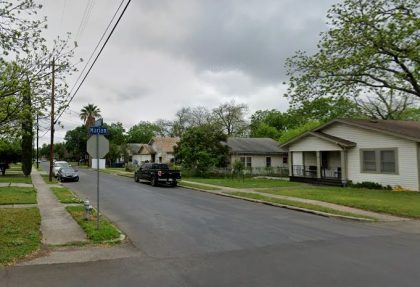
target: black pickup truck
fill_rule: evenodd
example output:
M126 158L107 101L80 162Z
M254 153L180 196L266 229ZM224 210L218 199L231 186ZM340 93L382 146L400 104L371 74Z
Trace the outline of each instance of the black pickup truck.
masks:
M140 167L134 174L134 180L137 182L142 181L146 181L150 182L152 186L156 186L159 184L163 184L173 186L177 186L177 181L181 179L180 171L170 170L167 164L155 163L143 163Z

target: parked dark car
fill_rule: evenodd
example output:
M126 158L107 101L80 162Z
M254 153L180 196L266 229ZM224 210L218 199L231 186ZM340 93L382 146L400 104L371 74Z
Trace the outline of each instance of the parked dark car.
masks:
M57 177L58 181L62 182L67 181L75 181L75 182L79 181L79 177L77 171L76 171L71 167L61 167L58 171L57 173Z
M141 165L139 169L134 173L134 180L137 182L141 181L145 181L150 182L152 186L156 186L159 184L163 184L173 186L177 186L177 181L181 179L181 175L179 171L171 170L167 164L150 163L146 163Z

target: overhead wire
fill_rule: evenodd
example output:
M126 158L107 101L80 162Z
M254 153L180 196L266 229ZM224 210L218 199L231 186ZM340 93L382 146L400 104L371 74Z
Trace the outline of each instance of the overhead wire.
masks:
M126 11L128 7L132 0L128 0L124 8L119 16L117 20L102 46L95 58L93 62L80 83L74 93L70 98L69 102L67 103L67 107L68 106L77 94L93 67L104 49L112 35ZM61 117L65 110L64 108L57 117L55 121L56 123L60 117ZM116 13L118 12L124 0L123 0L117 10ZM105 31L104 35L105 35L107 30L106 30ZM114 18L116 14L114 14L113 20ZM107 28L108 29L110 25L109 24ZM112 23L112 19L110 23L111 24ZM98 44L102 41L100 40ZM102 36L101 39L103 38ZM95 50L97 49L96 47Z

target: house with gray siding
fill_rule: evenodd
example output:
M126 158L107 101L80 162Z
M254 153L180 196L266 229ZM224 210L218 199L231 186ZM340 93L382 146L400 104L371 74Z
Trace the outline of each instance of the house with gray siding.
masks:
M270 138L237 138L231 137L224 143L229 147L230 165L232 166L235 161L241 161L245 168L253 171L253 173L259 173L268 169L287 168L287 151L281 148L278 142Z
M378 183L385 186L389 185L393 187L400 186L405 189L419 191L420 187L420 122L410 121L350 119L337 119L282 144L281 147L288 150L289 158L289 176L292 181L313 182L345 185L349 182L358 183L366 181Z

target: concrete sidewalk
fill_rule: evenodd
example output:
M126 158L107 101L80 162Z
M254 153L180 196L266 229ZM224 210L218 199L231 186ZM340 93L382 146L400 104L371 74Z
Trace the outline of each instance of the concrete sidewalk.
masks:
M328 208L340 211L347 212L357 215L367 216L375 219L379 221L406 221L411 219L384 214L369 211L326 202L322 201L293 197L289 196L277 195L266 193L263 192L264 189L258 188L259 192L253 189L240 189L220 186L190 181L182 181L188 183L211 187L214 188L218 188L218 190L201 190L207 192L217 194L229 195L229 193L234 192L240 192L256 194L262 195L267 197L305 203L311 204Z
M61 245L75 242L86 241L86 236L84 232L65 209L65 205L59 202L55 196L50 190L50 186L46 184L40 174L36 169L32 169L31 175L33 184L37 191L37 196L38 206L41 216L41 221L42 243L50 245Z

